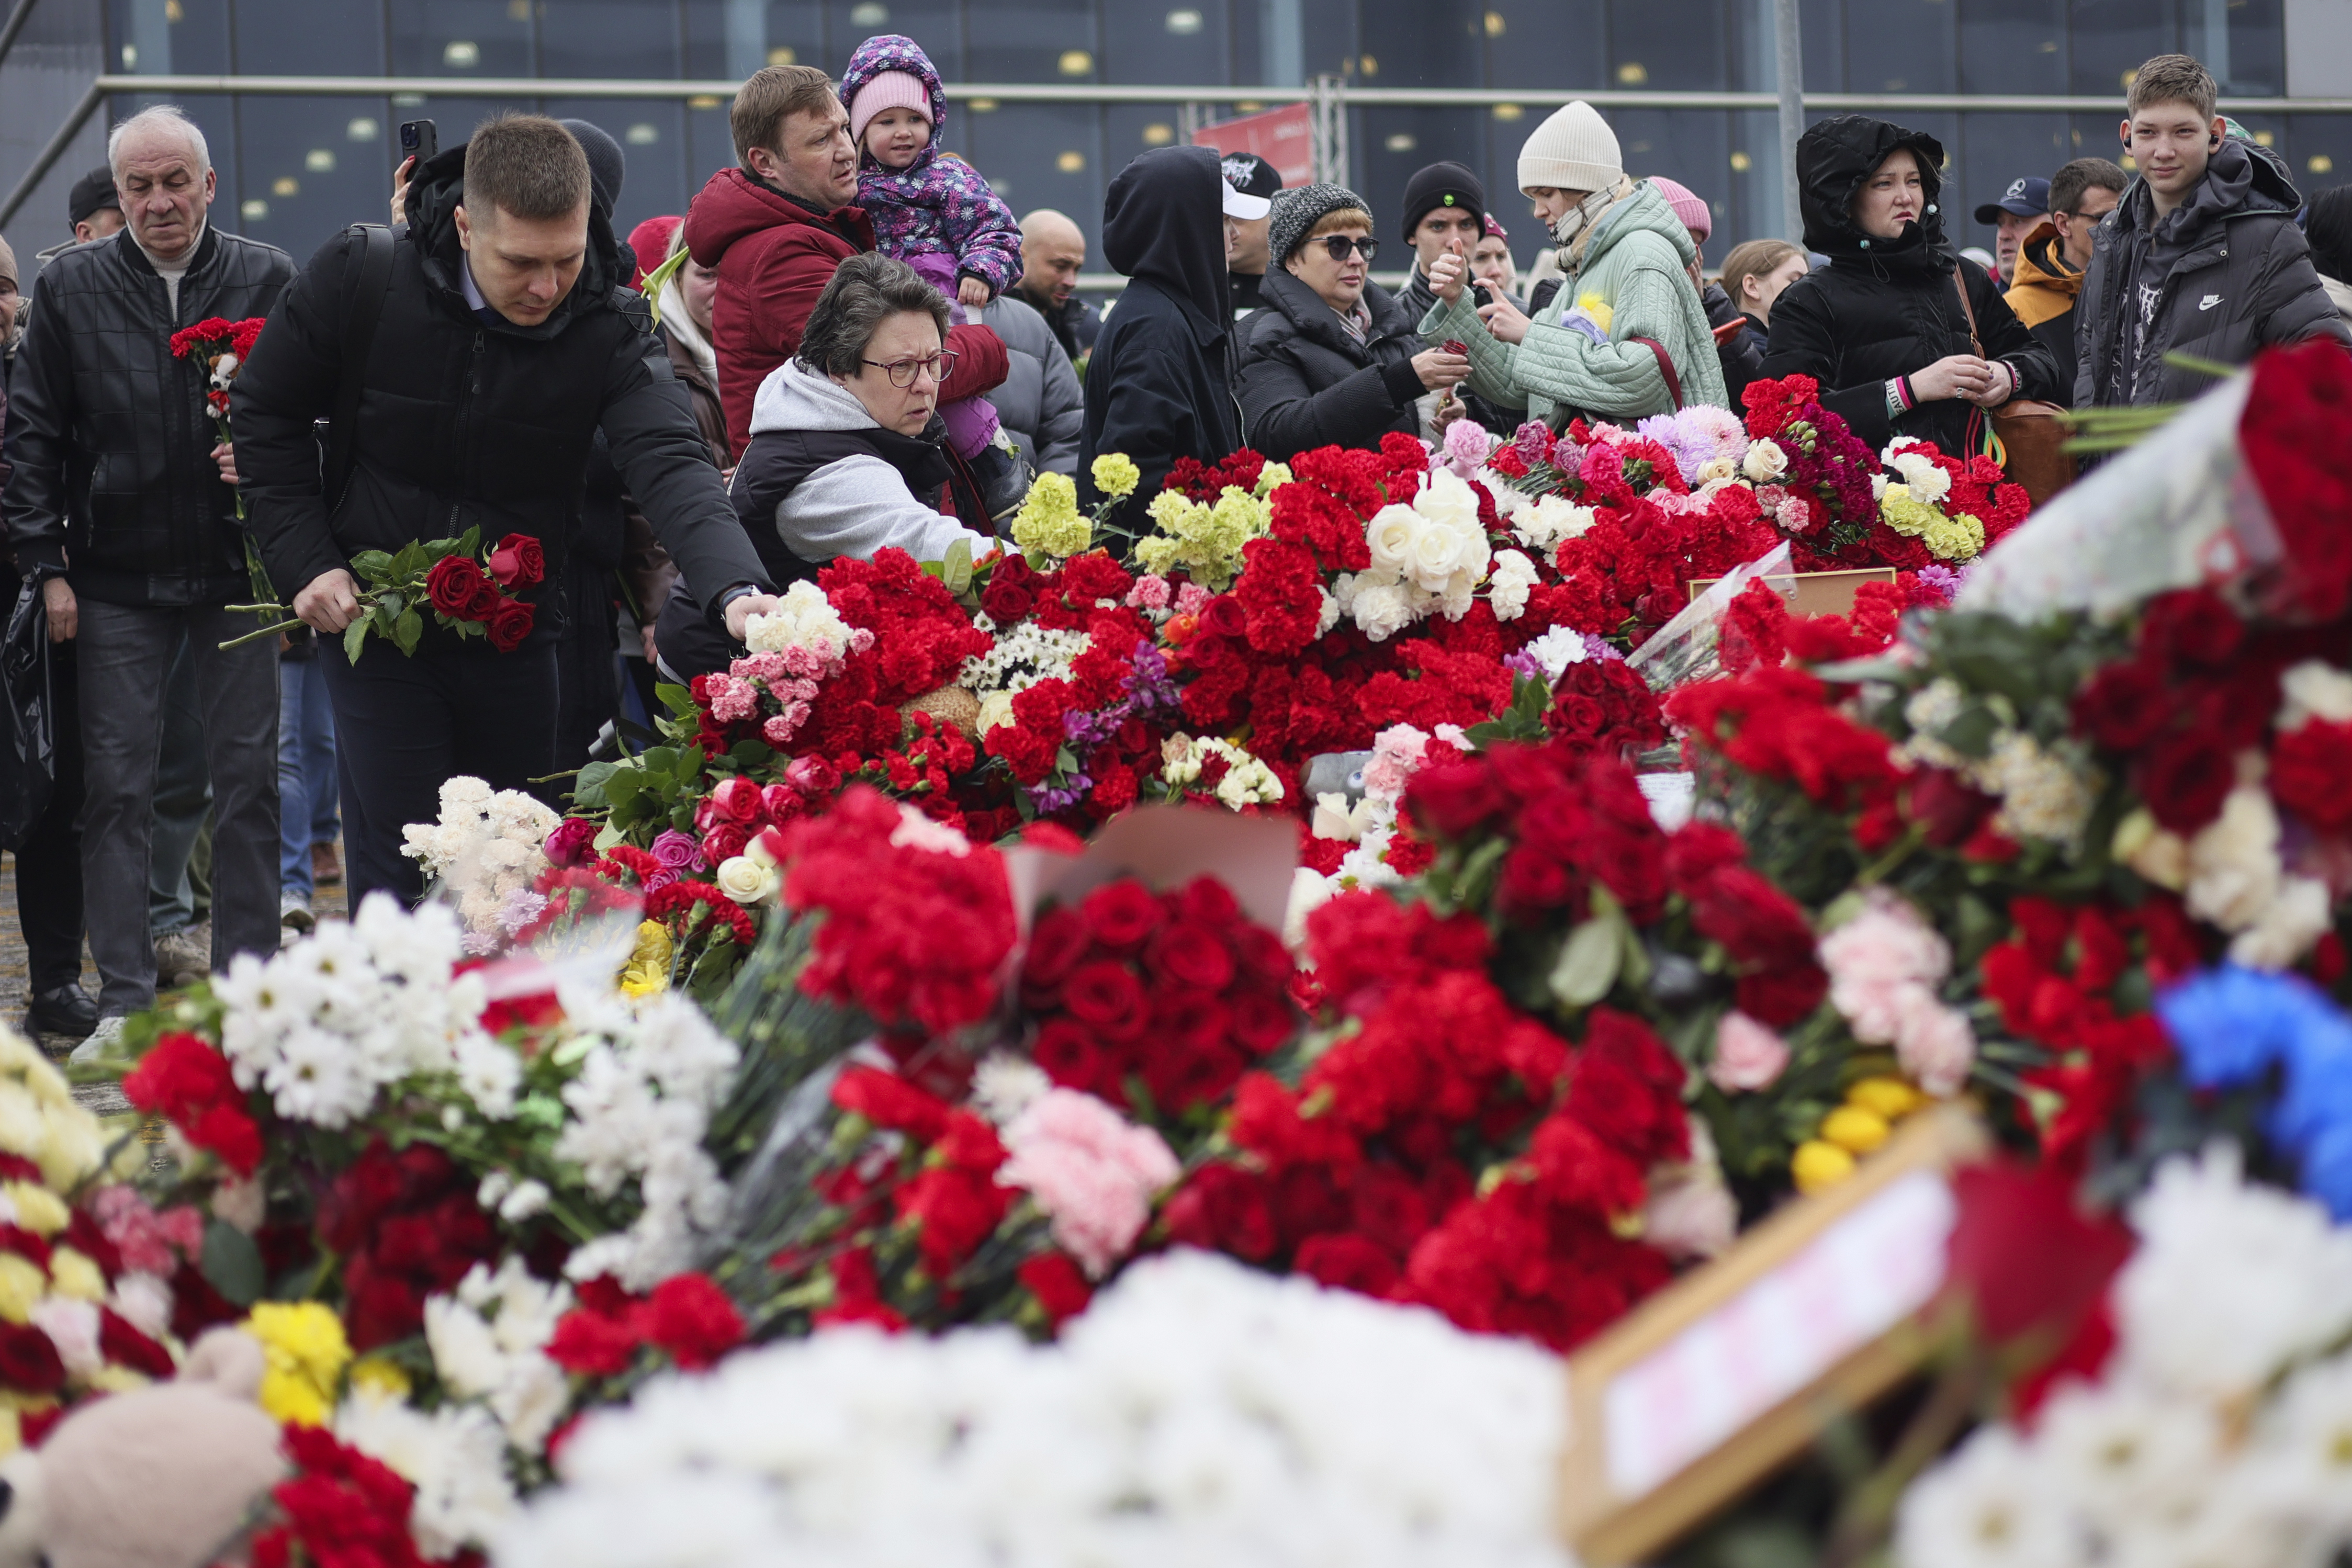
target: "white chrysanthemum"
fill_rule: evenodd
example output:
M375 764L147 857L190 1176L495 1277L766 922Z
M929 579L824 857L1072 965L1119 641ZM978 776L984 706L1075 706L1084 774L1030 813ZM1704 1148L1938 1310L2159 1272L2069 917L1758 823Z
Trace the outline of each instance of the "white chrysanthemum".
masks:
M475 1309L455 1297L437 1295L427 1298L424 1312L425 1333L436 1372L448 1389L461 1398L486 1396L504 1384L508 1370L508 1355L499 1345L488 1322Z
M1091 647L1090 635L1086 632L1046 628L1026 620L1007 632L999 632L990 652L967 658L959 672L957 685L984 698L996 693L1017 693L1049 678L1067 679L1076 660Z
M468 1405L445 1406L429 1416L389 1396L362 1391L348 1398L336 1416L335 1433L342 1441L373 1457L411 1482L416 1490L410 1514L410 1531L421 1551L429 1557L447 1557L467 1545L486 1542L514 1511L516 1497L505 1471L505 1438L488 1411Z
M2163 1396L2137 1384L2118 1380L2095 1388L2074 1383L2062 1387L2050 1400L2037 1427L2036 1452L2057 1473L2062 1489L2088 1516L2107 1525L2164 1511L2181 1518L2197 1504L2221 1457L2221 1433L2213 1411L2200 1402Z
M972 1097L974 1105L987 1120L999 1127L1008 1124L1053 1086L1050 1079L1030 1061L999 1050L985 1057L974 1071Z
M1577 505L1562 495L1549 494L1538 499L1533 507L1517 513L1512 520L1511 532L1526 547L1548 557L1565 540L1580 536L1597 521L1597 509Z
M2035 1459L2009 1427L1992 1427L1980 1429L1955 1456L1916 1480L1904 1495L1896 1517L1894 1554L1900 1568L2070 1568L2089 1563L2086 1542L2051 1469Z
M2341 1543L2352 1538L2352 1354L2340 1354L2296 1371L2261 1418L2242 1468L2259 1479L2259 1486L2272 1510Z
M289 1032L261 1081L280 1116L329 1128L339 1128L365 1114L373 1102L375 1085L355 1071L354 1055L347 1039L307 1025Z
M1403 585L1393 581L1364 581L1370 574L1360 574L1352 584L1353 593L1348 603L1349 612L1360 629L1373 642L1382 642L1411 625L1415 619L1412 603Z
M1556 625L1528 644L1523 651L1538 662L1548 683L1556 683L1570 665L1584 662L1590 655L1590 648L1583 634L1570 627Z
M1980 788L2002 800L1993 825L2011 839L2072 843L2079 840L2095 803L2098 779L2086 763L2069 754L2072 747L2045 748L2026 732L2007 729L1997 737L1990 758L1971 770Z

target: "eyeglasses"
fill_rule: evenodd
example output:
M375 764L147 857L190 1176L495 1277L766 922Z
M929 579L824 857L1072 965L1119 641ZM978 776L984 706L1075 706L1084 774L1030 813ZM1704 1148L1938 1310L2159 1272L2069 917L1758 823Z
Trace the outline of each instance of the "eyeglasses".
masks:
M942 382L951 372L958 357L957 352L944 350L921 359L887 362L861 361L866 365L885 370L892 385L900 389L909 389L915 384L919 373L928 373L934 382Z
M1351 249L1360 254L1367 266L1374 262L1380 248L1378 239L1341 235L1323 236L1318 243L1334 263L1345 263Z

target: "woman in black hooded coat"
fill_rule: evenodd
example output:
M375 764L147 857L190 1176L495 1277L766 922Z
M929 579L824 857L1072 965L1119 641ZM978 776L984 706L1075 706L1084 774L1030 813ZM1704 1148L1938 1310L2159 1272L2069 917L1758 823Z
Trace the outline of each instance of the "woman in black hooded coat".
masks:
M2015 317L1988 273L1958 260L1942 230L1941 146L1934 137L1859 115L1842 115L1811 126L1798 143L1797 162L1806 246L1831 260L1791 284L1774 304L1762 377L1806 374L1821 383L1821 402L1876 453L1898 434L1927 439L1955 457L1979 450L1986 411L2015 397L2063 402L2050 354ZM1873 179L1898 151L1916 162L1918 183L1906 193L1898 180L1879 199L1890 214L1871 233L1861 213ZM1965 286L1987 359L1977 360L1958 289Z

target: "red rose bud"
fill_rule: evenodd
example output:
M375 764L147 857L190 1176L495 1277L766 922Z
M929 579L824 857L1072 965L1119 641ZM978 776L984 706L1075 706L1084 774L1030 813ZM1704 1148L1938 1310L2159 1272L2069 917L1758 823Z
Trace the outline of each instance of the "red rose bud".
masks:
M532 629L535 613L533 606L510 599L502 600L488 619L488 639L498 652L511 652L527 639Z
M468 558L454 555L444 558L432 568L426 579L426 596L434 611L457 621L480 619L470 612L477 591L487 580L479 566Z
M488 574L505 588L539 584L544 578L544 558L542 547L537 538L519 533L510 533L503 538L489 554Z
M566 818L550 836L542 851L552 864L565 866L581 863L593 853L593 844L598 831L596 823L583 818Z

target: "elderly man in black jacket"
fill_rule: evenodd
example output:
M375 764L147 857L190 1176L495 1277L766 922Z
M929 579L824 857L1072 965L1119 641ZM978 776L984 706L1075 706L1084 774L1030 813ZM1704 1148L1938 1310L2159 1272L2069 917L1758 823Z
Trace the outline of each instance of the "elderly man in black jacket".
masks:
M52 639L76 640L87 791L81 855L89 943L102 979L95 1051L119 1034L122 1018L153 1005L157 972L149 923L149 868L162 695L172 658L184 638L198 663L215 820L214 969L237 951L273 952L278 945L277 648L266 640L223 651L216 643L256 629L254 619L224 609L251 593L235 504L236 455L215 436L202 361L173 357L172 335L207 318L248 319L270 312L294 269L282 251L212 229L206 216L216 185L201 131L176 109L162 105L129 118L110 134L109 154L129 226L112 237L62 252L43 273L12 388L5 516L20 570L42 580Z
M1140 532L1145 510L1179 456L1215 464L1243 445L1240 411L1234 399L1229 262L1236 220L1254 219L1271 211L1267 200L1236 191L1223 179L1218 154L1207 147L1162 148L1140 154L1114 178L1107 193L1104 230L1106 257L1132 279L1102 328L1089 369L1078 477L1081 504L1091 507L1101 500L1090 476L1097 456L1122 453L1137 465L1142 476L1135 493L1113 510L1118 526Z
M320 654L335 711L351 894L387 888L412 901L422 894L419 868L400 852L404 824L435 820L440 783L459 773L518 789L553 771L561 580L580 507L590 449L601 424L617 468L698 599L739 642L748 615L774 604L760 561L741 530L660 341L654 337L603 210L592 204L590 168L577 141L553 120L521 115L495 118L415 172L383 295L355 301L366 245L347 234L327 244L289 287L235 387L234 412L245 486L269 572L299 617L323 635ZM509 653L426 623L413 657L373 637L347 658L341 633L362 613L349 562L360 552L461 534L474 527L487 543L516 532L539 541L546 558L546 580L520 595L538 610L530 636ZM358 413L350 479L338 497L324 496L312 422L332 413L346 370L358 377ZM350 312L380 311L362 365L343 364Z

